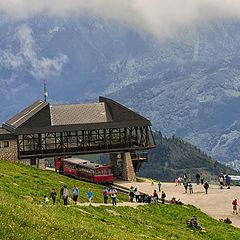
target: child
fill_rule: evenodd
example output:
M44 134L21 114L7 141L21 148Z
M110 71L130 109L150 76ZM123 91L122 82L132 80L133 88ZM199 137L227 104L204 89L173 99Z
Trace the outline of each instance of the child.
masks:
M189 193L192 194L193 192L193 186L191 182L190 181L188 185L189 191Z
M93 193L89 187L89 189L87 193L88 200L91 205L91 203L93 197Z
M44 198L44 204L47 205L48 205L49 201L48 197L45 195Z

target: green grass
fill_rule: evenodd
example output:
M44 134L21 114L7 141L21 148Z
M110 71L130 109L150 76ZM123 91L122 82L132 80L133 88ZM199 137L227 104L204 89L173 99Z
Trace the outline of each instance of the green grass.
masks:
M71 188L75 183L80 189L80 199L82 203L87 201L86 193L88 188L91 187L94 193L94 201L98 202L102 202L101 191L103 187L96 185L71 179L53 172L48 172L17 164L0 161L0 239L26 240L41 239L92 239L96 240L105 239L107 240L112 239L122 240L129 239L177 239L181 240L208 239L240 239L240 231L232 226L216 221L192 206L158 205L152 204L136 208L124 207L107 207L103 206L95 208L91 206L85 207L81 207L73 205L69 207L64 207L62 202L59 198L56 206L50 205L47 207L42 204L44 194L48 195L53 187L59 190L63 183ZM191 218L195 214L202 226L206 228L206 233L199 232L197 229L193 231L186 226L186 220ZM126 196L119 194L119 201L126 201Z

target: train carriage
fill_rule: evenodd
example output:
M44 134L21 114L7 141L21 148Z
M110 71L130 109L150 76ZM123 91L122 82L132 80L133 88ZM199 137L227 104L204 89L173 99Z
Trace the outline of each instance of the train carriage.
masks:
M75 178L96 183L112 183L113 181L113 177L112 168L111 166L98 164L90 161L78 158L67 158L57 157L53 160L55 160L55 170L69 176L71 176Z

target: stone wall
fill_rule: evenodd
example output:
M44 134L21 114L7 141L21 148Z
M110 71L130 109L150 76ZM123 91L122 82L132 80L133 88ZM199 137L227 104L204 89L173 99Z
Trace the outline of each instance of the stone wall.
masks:
M29 165L43 169L45 169L45 159L36 159L36 164L31 164L31 159L23 159L19 160L18 158L18 154L17 141L15 140L1 140L0 143L0 160L7 160L13 162L18 162L27 165Z
M124 152L120 153L111 153L110 156L110 164L113 168L114 176L128 181L135 181L136 179L136 177L132 161L130 152Z
M136 181L136 176L133 165L130 152L124 152L123 155L123 173L122 177L124 180L131 181Z
M17 141L15 140L3 140L5 141L0 141L0 159L2 160L6 160L14 162L17 162L18 160L18 156Z

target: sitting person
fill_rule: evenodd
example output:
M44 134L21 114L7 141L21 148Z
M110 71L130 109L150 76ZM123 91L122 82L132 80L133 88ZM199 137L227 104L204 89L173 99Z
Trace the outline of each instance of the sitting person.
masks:
M194 228L201 230L203 230L205 229L201 227L201 226L197 221L197 217L195 216L193 216L190 221L190 225L193 229Z
M182 203L179 198L178 201L174 196L170 201L170 203L175 204L183 205L183 201Z

